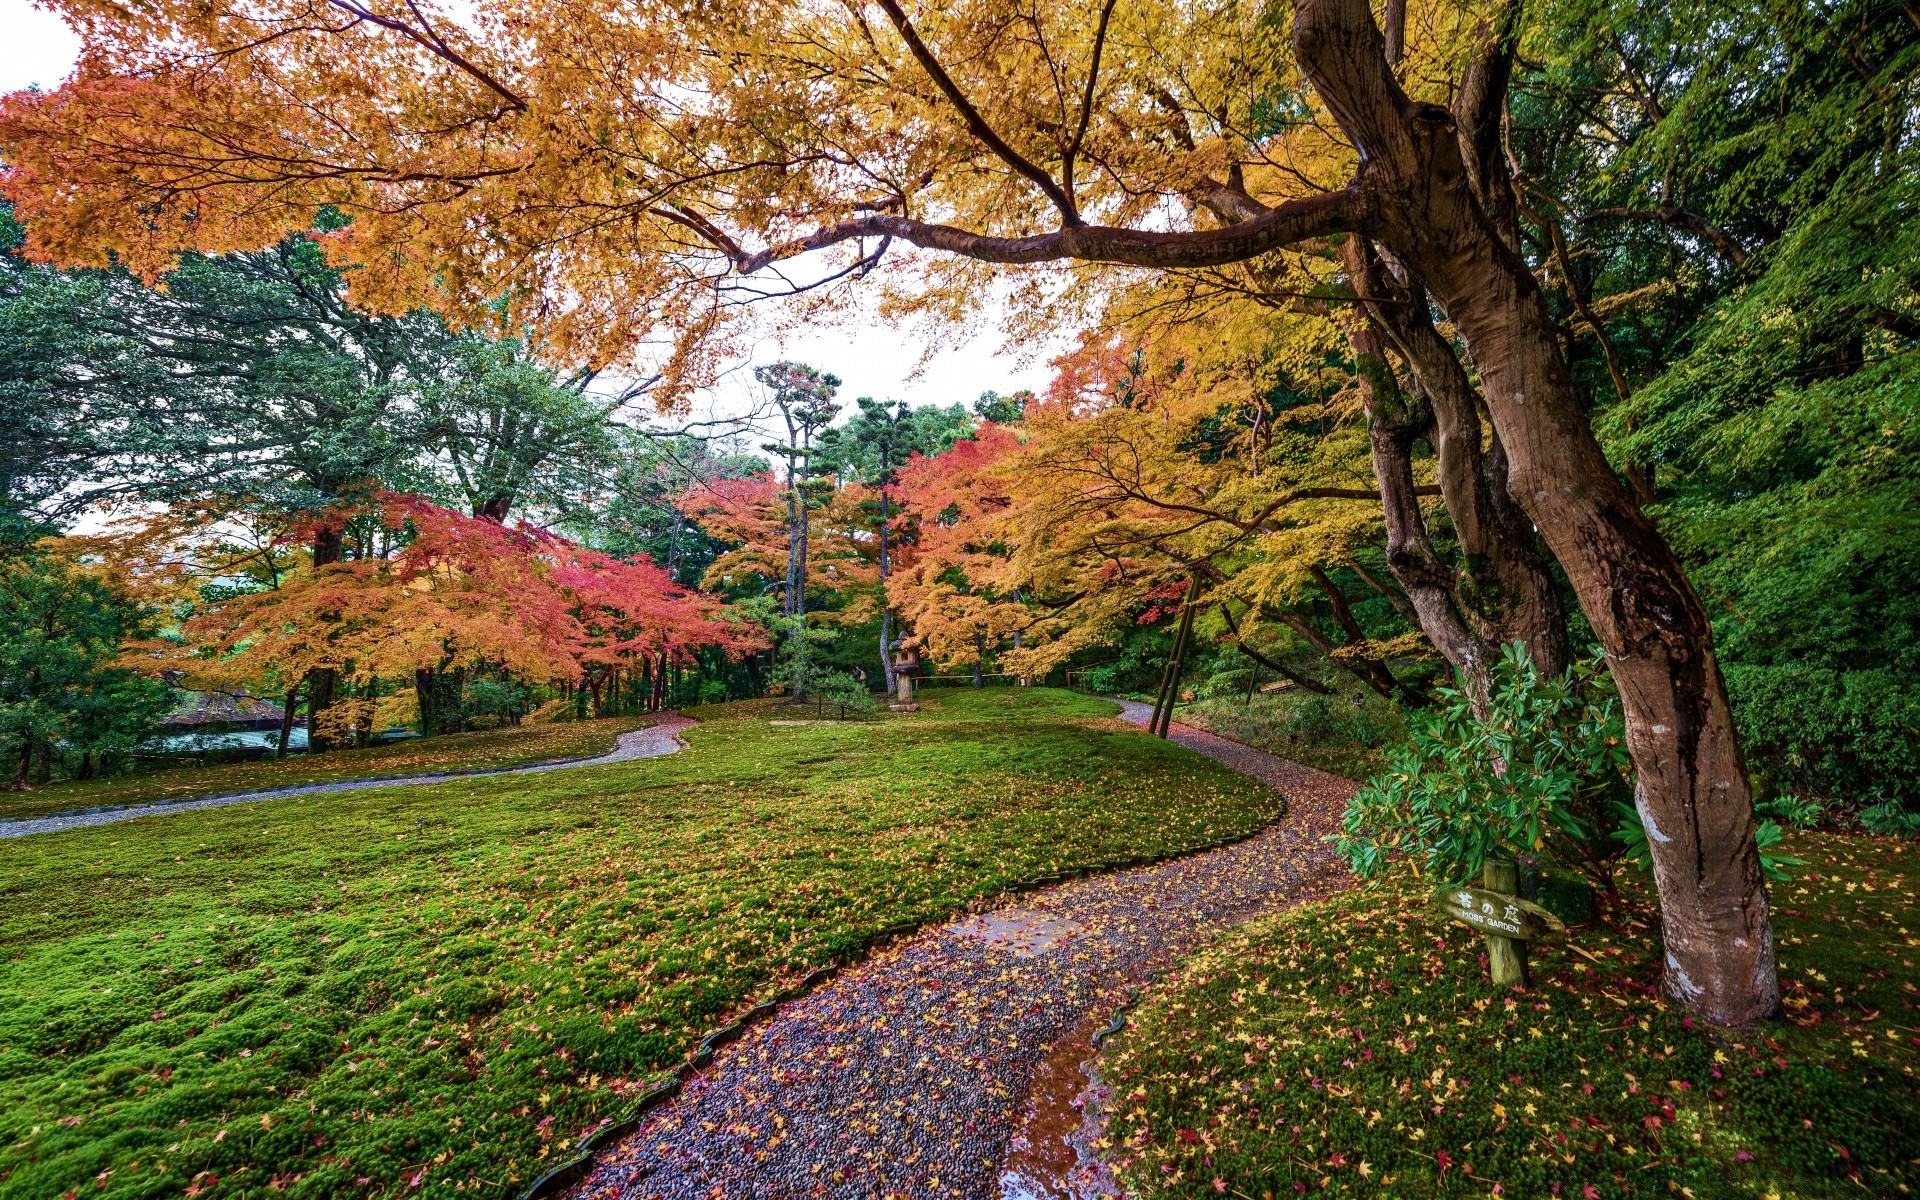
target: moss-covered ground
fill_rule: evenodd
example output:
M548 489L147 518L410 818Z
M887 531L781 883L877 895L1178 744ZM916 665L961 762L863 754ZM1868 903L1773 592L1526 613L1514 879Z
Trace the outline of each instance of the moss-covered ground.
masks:
M1786 1019L1734 1034L1709 1032L1658 997L1656 941L1645 918L1547 943L1535 957L1532 991L1500 992L1484 981L1481 936L1435 918L1426 888L1405 880L1314 904L1234 933L1157 991L1103 1066L1114 1095L1105 1137L1126 1181L1142 1195L1229 1196L1263 1200L1299 1194L1552 1197L1842 1197L1907 1195L1920 1179L1920 969L1919 851L1911 844L1833 835L1800 835L1793 849L1808 862L1794 883L1773 887Z
M645 726L648 719L623 717L579 722L565 722L462 733L288 759L179 768L52 784L29 792L0 792L0 819L28 818L71 809L139 804L217 794L375 777L514 766L549 759L599 755L611 751L620 733Z
M1280 814L1278 796L1185 750L1103 719L1113 705L1066 692L1011 690L942 693L919 715L843 724L772 725L764 709L704 711L682 754L622 764L283 800L152 817L12 841L0 871L0 1197L511 1195L600 1123L626 1114L635 1093L734 1011L897 929L949 917L972 899L1060 872L1191 850L1248 833Z

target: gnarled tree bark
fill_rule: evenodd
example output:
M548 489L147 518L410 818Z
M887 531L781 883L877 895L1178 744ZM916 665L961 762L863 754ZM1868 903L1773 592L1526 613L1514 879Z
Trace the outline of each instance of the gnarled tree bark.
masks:
M1426 422L1405 436L1424 436L1434 449L1441 492L1461 554L1451 571L1444 571L1427 538L1423 522L1407 532L1410 573L1433 586L1445 586L1458 618L1466 623L1464 634L1448 628L1444 644L1422 615L1421 625L1449 660L1468 674L1470 683L1483 680L1498 647L1519 641L1542 671L1557 674L1567 667L1569 652L1566 613L1534 525L1507 492L1506 457L1497 432L1489 437L1480 420L1480 400L1453 348L1434 327L1425 290L1416 282L1395 280L1362 236L1354 235L1347 246L1348 270L1367 295L1384 301L1367 307L1373 329L1356 330L1355 353L1378 356L1381 333L1409 368L1429 408ZM1363 393L1373 414L1371 392L1378 382L1398 388L1390 376L1381 381L1362 378ZM1389 511L1389 565L1393 567L1393 514ZM1382 469L1379 432L1375 433L1376 474ZM1411 481L1410 466L1388 466ZM1461 644L1460 657L1448 651L1448 644ZM1396 577L1407 587L1409 579L1396 568ZM1408 521L1418 521L1417 507Z
M1508 487L1568 574L1619 687L1663 911L1668 990L1691 1009L1720 1024L1739 1024L1772 1015L1780 999L1766 894L1755 841L1750 792L1706 615L1674 553L1618 480L1588 425L1537 282L1475 194L1462 143L1469 135L1446 109L1409 100L1388 69L1382 38L1365 0L1303 0L1297 7L1293 41L1298 61L1346 134L1363 152L1355 185L1364 197L1365 227L1429 287L1466 343L1496 432L1509 457Z

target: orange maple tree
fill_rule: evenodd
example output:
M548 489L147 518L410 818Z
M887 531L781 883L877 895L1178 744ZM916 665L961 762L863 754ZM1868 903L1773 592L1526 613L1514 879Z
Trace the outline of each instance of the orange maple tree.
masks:
M193 679L247 687L271 679L287 686L317 671L331 671L351 685L396 678L423 689L432 673L475 664L531 680L579 685L611 670L689 662L694 648L716 646L737 654L762 645L754 627L727 619L717 599L680 587L649 561L623 561L539 529L513 528L442 508L416 496L380 492L361 508L315 513L287 530L288 541L310 543L314 527L371 518L390 536L391 551L290 571L276 586L213 601L182 622L183 641L167 648L164 665L190 671ZM361 730L371 710L351 695L335 720Z

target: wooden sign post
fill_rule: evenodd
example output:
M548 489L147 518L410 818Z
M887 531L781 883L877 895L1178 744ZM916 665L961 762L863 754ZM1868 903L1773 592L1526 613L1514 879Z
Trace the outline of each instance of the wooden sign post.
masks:
M1482 878L1483 888L1458 887L1445 890L1438 895L1445 916L1486 933L1490 975L1494 984L1506 987L1528 985L1526 942L1565 931L1565 924L1550 911L1518 897L1518 864L1490 860L1483 865Z

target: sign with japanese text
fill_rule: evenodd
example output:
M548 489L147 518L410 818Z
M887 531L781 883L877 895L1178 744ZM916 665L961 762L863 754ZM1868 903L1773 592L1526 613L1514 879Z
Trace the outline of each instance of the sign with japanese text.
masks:
M1472 887L1454 887L1440 892L1436 898L1446 916L1488 934L1526 941L1537 940L1551 933L1565 933L1565 925L1558 917L1540 906L1514 896Z

